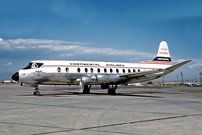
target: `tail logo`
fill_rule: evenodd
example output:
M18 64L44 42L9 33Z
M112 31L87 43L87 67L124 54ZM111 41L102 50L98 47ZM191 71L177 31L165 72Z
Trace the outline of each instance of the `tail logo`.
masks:
M168 55L170 53L164 52L159 52L159 54L167 54Z
M161 48L161 50L169 50L166 48Z

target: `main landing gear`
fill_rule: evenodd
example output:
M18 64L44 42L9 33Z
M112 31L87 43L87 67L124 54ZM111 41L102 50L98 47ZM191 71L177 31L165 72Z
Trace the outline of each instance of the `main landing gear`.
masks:
M33 95L39 96L40 94L41 93L37 90L39 90L38 87L36 87L34 93L33 91Z
M83 94L89 94L90 92L91 85L84 85L83 90Z
M116 85L112 85L110 86L109 84L108 94L111 95L115 95L116 94L117 84Z

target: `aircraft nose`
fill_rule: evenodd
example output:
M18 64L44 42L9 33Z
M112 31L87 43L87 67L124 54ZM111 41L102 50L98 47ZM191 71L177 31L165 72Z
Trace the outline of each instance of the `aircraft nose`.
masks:
M18 81L19 79L19 72L16 72L12 77L13 80Z

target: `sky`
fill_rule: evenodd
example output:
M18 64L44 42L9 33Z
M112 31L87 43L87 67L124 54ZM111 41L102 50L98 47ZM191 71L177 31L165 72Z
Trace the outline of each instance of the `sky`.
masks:
M164 78L166 80L176 80L177 76L182 72L187 80L195 80L199 81L199 73L202 72L202 57L201 53L202 47L202 1L200 0L123 0L17 0L1 1L0 8L0 75L5 74L11 74L26 66L32 60L70 60L128 62L137 62L151 60L156 57L160 41L166 41L168 44L173 64L176 64L185 60L191 59L193 61L174 72Z

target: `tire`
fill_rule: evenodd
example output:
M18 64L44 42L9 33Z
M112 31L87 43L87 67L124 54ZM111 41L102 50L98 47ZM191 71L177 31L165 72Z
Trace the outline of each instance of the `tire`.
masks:
M109 95L115 95L116 94L116 90L112 89L109 89L108 92Z
M89 85L85 85L83 90L83 94L89 94L90 92L90 87L87 86Z
M40 94L40 92L38 91L33 92L35 93L35 95L39 96Z

